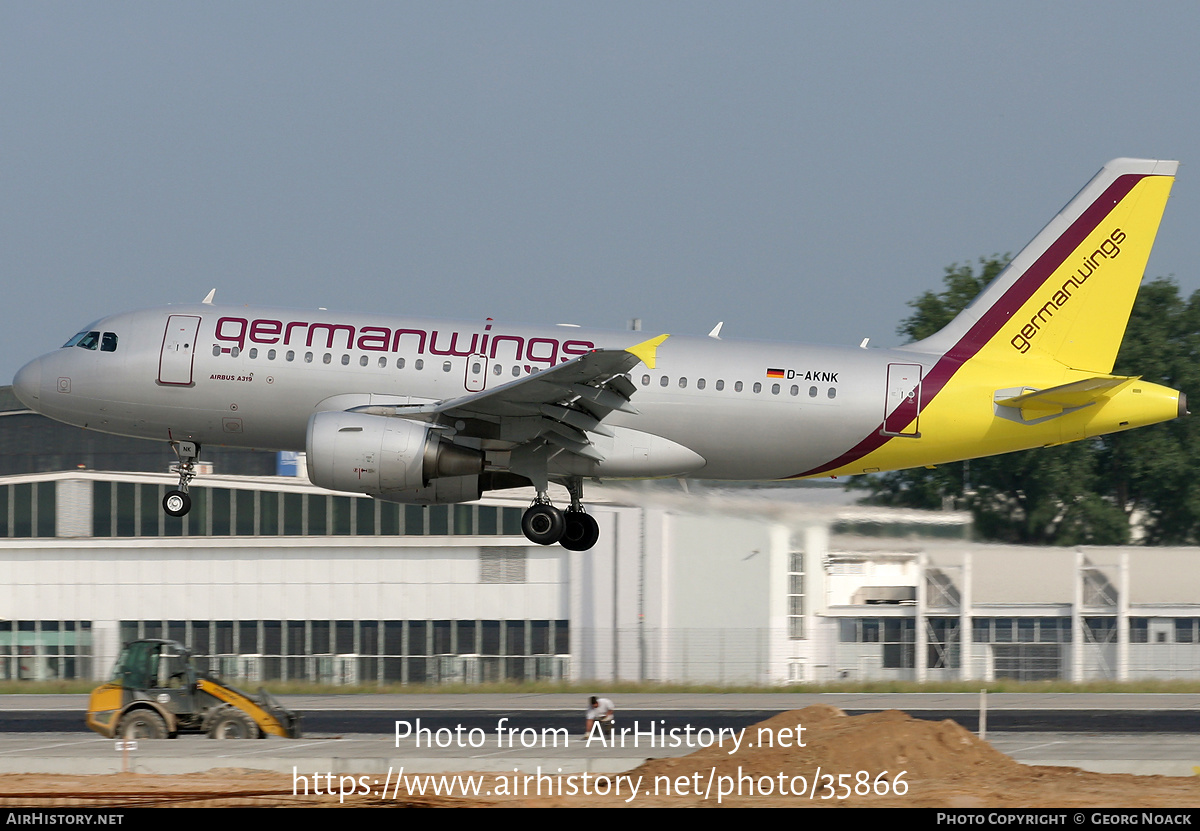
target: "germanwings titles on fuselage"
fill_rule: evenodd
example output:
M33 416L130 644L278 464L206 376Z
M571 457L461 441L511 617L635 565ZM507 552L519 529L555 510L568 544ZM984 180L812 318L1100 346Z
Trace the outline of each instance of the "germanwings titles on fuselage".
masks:
M1107 165L952 323L931 338L895 350L809 346L718 339L693 337L519 325L499 321L457 322L327 312L219 307L210 302L118 314L89 325L59 349L22 367L13 385L30 409L85 428L170 442L180 457L180 484L163 500L166 511L180 516L190 508L188 489L202 444L306 451L310 478L319 486L421 505L474 500L487 490L532 485L538 495L524 516L523 531L532 542L586 551L598 539L599 527L582 503L585 479L666 477L753 480L852 474L939 463L1070 441L1171 419L1187 411L1182 393L1110 372L1178 163L1120 158ZM550 482L566 486L571 505L562 511L549 500Z
M483 326L483 331L447 330L447 326L431 329L377 326L292 320L236 317L228 316L217 319L214 336L222 352L246 349L246 343L314 348L353 350L361 352L398 353L405 351L416 354L466 357L475 355L538 366L553 366L562 360L585 354L596 348L592 341L546 337L526 337L492 332L492 322ZM407 350L402 349L402 341L407 337L412 343Z

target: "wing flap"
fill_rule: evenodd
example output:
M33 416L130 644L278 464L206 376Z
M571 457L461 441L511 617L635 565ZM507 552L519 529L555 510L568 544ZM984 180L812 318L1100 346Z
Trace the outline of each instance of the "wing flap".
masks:
M637 388L624 374L641 362L654 367L658 348L669 336L664 334L624 349L597 349L558 365L490 389L447 400L413 406L372 405L354 410L426 421L436 426L462 420L466 426L453 428L466 435L486 435L488 431L471 427L472 423L485 422L493 426L508 419L541 416L541 421L524 444L544 442L566 451L601 462L605 457L589 442L588 433L612 437L614 433L601 422L613 411L639 414L629 401Z

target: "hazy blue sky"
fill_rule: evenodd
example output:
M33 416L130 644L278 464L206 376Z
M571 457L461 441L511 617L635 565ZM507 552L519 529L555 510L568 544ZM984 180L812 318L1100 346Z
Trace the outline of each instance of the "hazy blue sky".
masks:
M939 284L945 265L1018 249L1110 158L1127 154L1184 161L1148 270L1150 276L1174 274L1188 294L1200 287L1200 79L1198 3L431 2L41 3L0 1L0 244L4 294L0 380L104 313L200 298L216 286L218 301L622 327L634 315L655 332L704 333L722 319L725 336L890 346L909 299Z

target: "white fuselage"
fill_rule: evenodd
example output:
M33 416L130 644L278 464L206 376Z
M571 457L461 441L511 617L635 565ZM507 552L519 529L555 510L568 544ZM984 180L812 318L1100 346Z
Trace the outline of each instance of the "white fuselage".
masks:
M88 329L117 336L113 351L68 346L46 355L23 367L14 383L18 395L32 408L57 420L104 432L143 438L283 450L303 450L309 418L316 412L349 409L377 403L410 404L443 401L505 384L597 349L623 349L640 341L644 333L391 317L376 315L216 306L201 303L118 314L93 323ZM627 373L636 388L631 400L638 413L612 412L603 423L616 429L615 441L639 443L645 434L682 446L703 459L681 471L674 459L657 468L653 462L631 470L600 466L600 475L689 475L718 479L776 479L802 475L834 459L880 427L889 405L889 365L919 365L925 373L935 357L913 352L824 347L672 336L659 347L654 370L640 364Z

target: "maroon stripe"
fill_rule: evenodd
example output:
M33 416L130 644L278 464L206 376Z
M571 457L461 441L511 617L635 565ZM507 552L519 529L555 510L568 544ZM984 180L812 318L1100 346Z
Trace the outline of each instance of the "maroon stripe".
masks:
M922 381L922 412L961 367L997 334L1000 329L1032 296L1111 212L1145 175L1125 174L1117 178L1042 254L935 365ZM877 428L853 447L836 458L815 468L786 478L798 478L836 469L863 457L895 437L879 434L883 426L882 420Z

